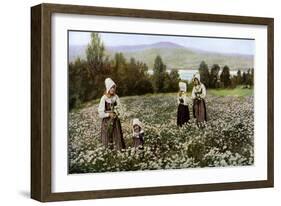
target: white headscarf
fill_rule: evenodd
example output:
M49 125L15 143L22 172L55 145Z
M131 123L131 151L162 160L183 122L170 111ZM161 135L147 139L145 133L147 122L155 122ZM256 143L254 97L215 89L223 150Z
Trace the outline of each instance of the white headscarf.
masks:
M138 118L134 118L133 120L133 124L132 124L134 128L135 125L138 125L140 128L140 132L138 133L143 133L143 126L141 122ZM133 127L133 135L134 133L135 135L134 129Z
M112 79L110 78L106 78L105 81L106 92L108 93L110 89L114 86L116 86L116 85Z
M185 82L179 82L179 87L180 91L186 92L187 90L187 86Z
M200 74L198 72L194 74L193 77L193 82L195 78L198 79L198 80L200 84Z

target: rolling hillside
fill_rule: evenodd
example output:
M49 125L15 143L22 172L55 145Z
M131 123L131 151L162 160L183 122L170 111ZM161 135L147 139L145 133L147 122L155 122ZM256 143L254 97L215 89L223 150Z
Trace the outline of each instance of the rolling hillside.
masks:
M161 56L168 69L197 69L201 61L203 60L210 66L214 64L219 64L221 67L225 65L229 66L231 70L243 69L252 68L254 65L254 57L251 55L247 55L235 54L235 50L232 54L209 52L192 48L185 47L169 42L160 42L153 44L148 44L133 46L128 46L106 47L106 51L109 56L113 59L115 52L122 52L127 59L129 59L132 57L139 61L145 62L149 68L153 67L154 60L157 55ZM88 45L82 45L78 46L69 46L69 58L70 62L74 62L77 57L85 58L85 52Z

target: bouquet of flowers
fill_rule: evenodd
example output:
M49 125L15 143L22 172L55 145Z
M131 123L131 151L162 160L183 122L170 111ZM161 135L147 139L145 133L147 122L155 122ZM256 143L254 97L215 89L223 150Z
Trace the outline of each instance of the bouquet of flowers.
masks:
M199 90L201 91L195 91L195 95L197 100L201 100L202 89Z
M110 136L112 136L113 128L115 122L118 117L118 113L119 114L117 110L116 109L116 104L117 106L116 102L110 104L110 108L111 110L109 111L115 115L112 117L110 117L110 120L108 126L108 132Z

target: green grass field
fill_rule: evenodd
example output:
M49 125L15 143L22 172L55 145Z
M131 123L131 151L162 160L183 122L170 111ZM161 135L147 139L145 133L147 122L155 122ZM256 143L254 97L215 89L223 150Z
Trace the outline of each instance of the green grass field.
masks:
M243 86L239 86L233 89L210 89L206 91L211 95L216 96L234 96L238 97L245 96L249 96L253 95L254 91L254 89L253 88L249 89L247 88L243 88Z

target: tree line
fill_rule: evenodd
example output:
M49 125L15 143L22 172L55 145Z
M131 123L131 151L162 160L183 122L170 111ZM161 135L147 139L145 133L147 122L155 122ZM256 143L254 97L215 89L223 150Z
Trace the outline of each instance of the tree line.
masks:
M174 92L178 91L178 84L181 80L177 69L173 69L168 73L167 68L159 54L154 60L153 73L149 74L147 65L133 58L127 60L124 56L122 52L115 53L114 57L110 58L98 33L93 32L91 35L91 39L86 50L86 59L77 58L74 62L69 62L69 71L68 75L69 89L69 109L73 109L83 103L92 100L100 98L104 94L105 90L104 80L108 77L112 78L117 83L117 92L119 96L140 95L150 93L157 93ZM220 67L218 64L214 64L209 71L208 65L203 60L199 66L199 71L201 78L201 82L204 83L207 88L233 88L241 84L252 86L253 84L254 69L251 69L243 73L239 70L236 75L232 76L230 74L230 70L228 66L224 66L220 74ZM191 89L192 85L186 80L189 90Z
M174 92L178 90L178 82L181 80L177 70L173 70L167 73L166 66L163 62L161 57L157 56L154 62L153 73L151 76L148 72L148 68L145 63L138 61L133 58L127 60L121 52L115 53L115 57L111 58L107 55L104 45L98 33L91 33L91 39L86 50L86 59L77 58L74 62L69 62L69 108L72 109L87 101L99 98L105 93L104 79L108 77L113 79L117 85L117 92L119 96L139 95L157 92Z
M201 79L201 82L208 88L234 88L238 85L243 85L248 88L251 88L254 84L254 69L252 68L248 69L245 73L245 71L241 72L241 70L238 70L236 75L231 75L230 72L230 68L226 65L222 68L222 72L220 67L218 64L214 64L211 68L210 71L207 64L203 61L200 63L199 70L200 75Z

